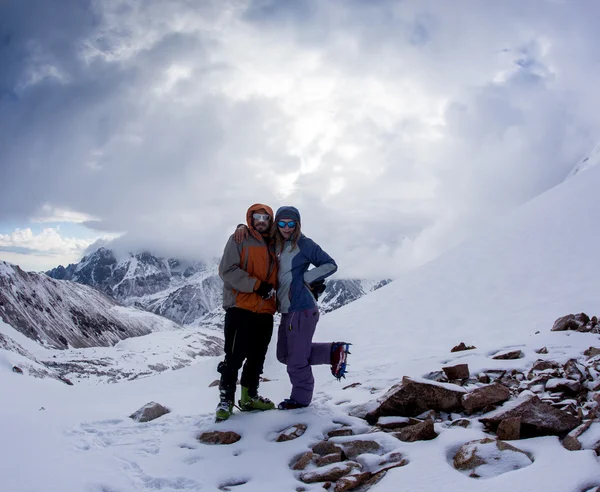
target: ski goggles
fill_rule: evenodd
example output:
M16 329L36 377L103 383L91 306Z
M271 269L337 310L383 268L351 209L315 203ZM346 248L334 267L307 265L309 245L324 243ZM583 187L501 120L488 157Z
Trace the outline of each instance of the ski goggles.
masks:
M281 220L277 222L277 225L282 228L285 228L286 226L291 229L295 228L296 226L296 220L286 221Z
M254 219L258 221L267 221L270 219L270 215L268 214L264 214L254 213L253 216Z

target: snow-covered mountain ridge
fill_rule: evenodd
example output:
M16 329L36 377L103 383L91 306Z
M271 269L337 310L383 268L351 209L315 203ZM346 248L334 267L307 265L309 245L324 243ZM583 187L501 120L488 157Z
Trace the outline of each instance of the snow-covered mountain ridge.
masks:
M160 258L148 252L128 255L125 259L118 259L114 252L107 248L101 248L86 256L78 263L66 267L60 266L46 273L50 277L60 280L68 280L91 286L127 305L140 307L184 325L197 325L209 322L219 323L223 316L222 305L222 282L218 274L218 264L216 260L210 264L199 262L186 262L171 258ZM389 280L373 281L367 280L334 278L326 281L327 288L319 301L322 313L327 313L353 301L387 284Z

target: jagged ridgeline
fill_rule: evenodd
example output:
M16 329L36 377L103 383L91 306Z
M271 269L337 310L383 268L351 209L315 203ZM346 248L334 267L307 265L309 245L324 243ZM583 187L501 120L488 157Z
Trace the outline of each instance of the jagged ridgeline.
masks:
M222 282L218 275L218 260L208 263L196 261L183 261L171 258L161 258L149 253L132 254L123 259L118 259L111 249L101 248L86 256L78 264L72 264L67 267L60 266L46 273L56 280L68 280L90 286L129 306L135 306L168 318L178 323L185 325L207 322L218 319L222 316ZM387 284L390 280L336 279L327 280L327 288L320 300L321 312L330 312L371 292Z

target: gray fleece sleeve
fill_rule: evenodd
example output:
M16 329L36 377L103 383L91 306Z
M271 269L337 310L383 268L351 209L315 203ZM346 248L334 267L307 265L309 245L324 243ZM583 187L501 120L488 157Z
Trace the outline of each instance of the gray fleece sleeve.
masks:
M304 253L312 264L316 267L306 271L304 275L304 280L308 285L316 281L322 280L336 272L338 267L333 258L324 251L312 240L306 237L304 243Z
M253 292L257 282L256 278L252 277L244 270L239 265L241 259L242 245L237 243L231 235L225 247L224 252L219 265L219 275L224 282L240 292Z

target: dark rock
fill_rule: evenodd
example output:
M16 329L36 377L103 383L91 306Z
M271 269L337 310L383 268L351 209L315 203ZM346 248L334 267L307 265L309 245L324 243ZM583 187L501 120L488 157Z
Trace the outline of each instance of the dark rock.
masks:
M468 346L463 342L462 342L451 349L451 352L455 352L469 350L476 349L476 347L474 346Z
M471 423L470 419L463 418L462 419L458 419L453 421L448 425L451 427L461 427L466 428L470 427Z
M406 442L411 442L436 439L437 435L434 429L434 425L433 420L428 419L420 423L406 427L395 433L393 435L400 440Z
M361 485L368 481L372 475L368 472L348 475L338 480L335 485L334 492L344 492L354 490Z
M387 474L387 470L383 470L383 471L373 474L371 478L364 483L363 485L358 487L354 492L365 492L369 491L372 487L381 481Z
M341 463L337 463L313 470L304 472L300 476L300 480L305 483L328 482L326 481L334 482L346 475L350 474L355 469L361 470L361 465L355 462L349 461Z
M580 382L570 379L563 379L549 379L546 383L545 390L553 392L562 392L574 395L578 394L582 390L582 386Z
M431 409L449 412L462 410L462 397L466 391L459 386L455 388L448 384L435 383L426 381L417 381L405 376L400 384L395 385L384 395L379 400L379 406L367 414L366 418L369 423L374 424L379 416L415 416Z
M444 372L445 371L435 371L430 373L425 376L425 379L438 382L448 382L448 378Z
M588 315L582 312L576 315L575 316L575 321L581 325L584 325L590 322L591 321Z
M502 352L498 353L492 357L493 359L498 360L511 360L518 359L523 357L523 354L521 350L513 350L515 351Z
M513 417L521 417L521 424L520 428L521 436L525 438L549 435L560 435L565 434L572 430L580 424L579 419L546 403L542 402L537 396L531 396L515 406L511 406L505 410L501 409L488 417L479 419L485 425L493 430L497 429L498 425L504 420Z
M485 408L487 405L501 403L509 399L511 394L509 388L499 383L495 383L481 387L463 395L462 400L463 405L466 411L470 413Z
M471 478L480 478L477 468L483 465L494 464L491 468L496 475L507 471L519 469L532 464L531 458L523 451L509 444L502 441L489 438L483 439L466 443L460 448L454 457L453 461L454 467L458 470L471 470ZM498 466L503 460L505 455L506 457L503 466Z
M295 424L281 431L279 435L276 439L276 442L283 442L290 441L296 439L304 434L307 428L306 424Z
M575 330L579 327L579 323L575 320L575 315L571 314L560 318L555 321L551 331L560 331Z
M363 383L357 382L356 382L341 388L344 390L360 386Z
M563 368L566 377L575 381L582 382L586 379L583 373L579 368L578 360L574 359L569 359L565 364Z
M342 452L336 452L338 453L327 454L329 455L321 456L317 457L316 462L316 463L318 467L322 467L333 463L338 463L343 461Z
M13 372L19 374L23 374L23 370L17 366L13 366L12 371Z
M584 432L588 430L592 423L592 420L588 420L570 432L563 440L563 446L568 450L573 451L582 450L582 444L578 439Z
M597 356L600 355L600 348L592 347L590 346L589 348L584 351L584 355L589 358L592 358Z
M143 406L130 416L130 418L138 422L146 422L154 420L170 412L169 409L155 402L150 402Z
M328 432L328 436L329 438L333 437L348 436L354 435L354 431L350 428L342 428L340 429L336 429Z
M314 452L308 451L301 455L295 462L292 466L291 468L294 470L304 470L313 459L315 456Z
M352 459L356 457L361 454L368 453L377 453L381 450L381 446L378 442L370 440L357 440L353 441L348 441L340 443L339 444L342 448L345 454L348 458Z
M550 369L557 369L559 366L559 364L553 361L545 360L541 360L541 359L537 361L536 361L533 366L532 365L531 371L544 371Z
M442 368L448 379L449 380L468 379L470 374L469 369L467 364L457 364L459 365L444 367Z
M543 347L541 348L536 350L535 352L538 354L548 354L548 350L547 347Z
M478 381L484 384L489 384L491 380L490 379L489 375L485 373L479 373L477 377Z
M342 448L330 441L321 441L313 446L312 449L313 452L321 456L323 456L334 453L341 452Z
M199 441L205 444L217 445L227 445L235 443L241 439L240 435L232 431L221 432L220 431L203 432L198 438Z
M515 416L517 417L510 417L503 420L499 424L496 432L499 439L504 440L516 440L520 439L521 417Z
M399 452L393 452L388 455L382 457L382 460L378 464L376 469L371 471L374 473L379 473L382 471L387 470L398 467L404 466L408 464L408 460Z

